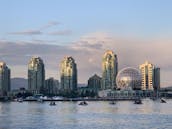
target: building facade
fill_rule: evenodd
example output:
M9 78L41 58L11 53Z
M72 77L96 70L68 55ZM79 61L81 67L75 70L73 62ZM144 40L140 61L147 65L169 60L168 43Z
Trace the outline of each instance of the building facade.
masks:
M77 89L77 64L76 64L74 59L72 57L68 56L66 58L65 56L60 65L60 72L61 86L61 90L64 91L76 91Z
M45 72L43 60L39 57L32 57L30 61L29 60L28 69L28 89L31 93L35 94L39 94L44 92L45 75Z
M102 65L102 71L103 69L102 78L102 88L103 90L110 89L114 89L118 88L116 86L116 78L118 71L118 61L116 53L115 55L113 51L109 50L105 52L103 56Z
M54 78L49 78L45 80L45 90L46 88L45 92L46 94L51 95L56 95L58 92L59 83L57 79L56 81Z
M156 90L160 90L160 68L156 67L154 70L154 89Z
M141 87L143 87L140 89L144 90L148 90L159 89L160 87L160 68L156 68L155 65L152 64L147 61L145 63L139 66L140 72L141 70L142 80L142 85Z
M94 76L93 74L93 76L89 78L88 83L88 88L94 89L93 90L93 91L98 92L101 88L101 86L102 78L95 74Z
M7 66L5 62L0 62L0 96L5 96L9 94L7 93L9 93L11 89L10 84L10 70Z

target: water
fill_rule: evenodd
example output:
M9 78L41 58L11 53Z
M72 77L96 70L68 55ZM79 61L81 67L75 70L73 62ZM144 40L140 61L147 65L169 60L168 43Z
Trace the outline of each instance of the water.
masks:
M22 102L24 103L12 102L0 103L0 129L60 129L119 129L162 129L172 129L172 100L167 100L167 103L154 102L150 100L144 100L142 105L136 105L131 101L121 101L114 105L110 105L109 102L88 102L88 106L82 106L78 105L78 102L56 102L57 106L49 106L49 102L40 103L36 102Z

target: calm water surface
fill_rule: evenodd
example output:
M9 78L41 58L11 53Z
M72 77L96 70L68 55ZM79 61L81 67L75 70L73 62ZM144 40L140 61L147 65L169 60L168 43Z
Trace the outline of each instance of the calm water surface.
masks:
M88 106L79 106L78 103L80 102L56 102L57 106L49 106L49 102L40 103L36 102L22 102L24 103L12 102L0 103L0 129L119 129L139 129L137 128L146 129L172 129L172 100L167 100L167 103L154 102L150 100L144 100L142 105L136 105L131 101L121 101L114 105L110 105L109 102L88 102Z

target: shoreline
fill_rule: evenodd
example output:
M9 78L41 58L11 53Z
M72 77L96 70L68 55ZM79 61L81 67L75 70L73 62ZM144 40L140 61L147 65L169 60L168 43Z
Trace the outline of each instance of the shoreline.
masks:
M64 98L54 99L50 98L46 99L35 98L29 99L18 98L18 99L5 98L1 98L0 101L1 102L17 102L22 101L35 102L33 101L37 102L52 101L74 101L72 102L81 101L133 101L137 99L141 99L143 100L148 99L154 101L161 99L162 98L158 98L142 97L133 97L129 98ZM162 97L165 99L172 99L172 98L168 97Z

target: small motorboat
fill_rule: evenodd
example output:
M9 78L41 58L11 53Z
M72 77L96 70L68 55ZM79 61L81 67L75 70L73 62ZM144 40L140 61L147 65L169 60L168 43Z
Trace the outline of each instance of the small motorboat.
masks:
M142 104L142 103L141 99L136 99L134 102L134 104Z
M80 105L82 105L85 106L89 104L85 101L83 101L78 104Z
M165 100L161 98L160 102L162 103L166 103L166 101Z
M24 101L22 100L24 99L21 98L17 99L17 101L18 102L22 103Z
M54 102L50 102L49 106L50 105L51 106L55 106L57 104Z
M109 101L109 104L114 105L117 103L115 101L111 101L110 103Z

